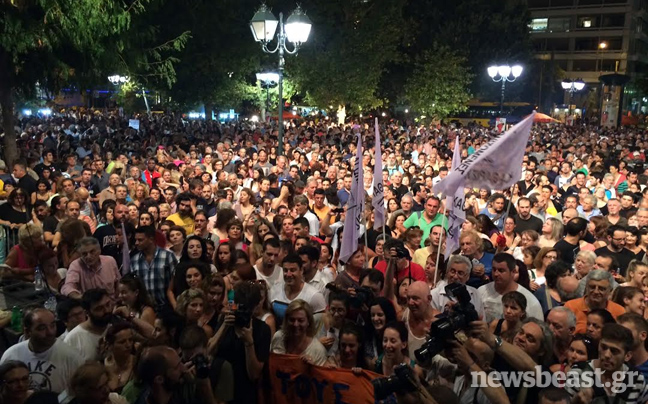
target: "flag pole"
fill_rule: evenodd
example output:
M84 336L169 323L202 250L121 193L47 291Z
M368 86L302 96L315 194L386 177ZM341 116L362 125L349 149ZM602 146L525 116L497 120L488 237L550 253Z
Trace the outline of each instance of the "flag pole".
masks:
M443 236L445 232L445 225L447 217L446 215L447 213L447 206L445 206L444 209L441 225L441 232L438 249L437 254L435 271L434 280L434 284L436 288L439 270L439 265L441 250L443 242ZM448 257L443 257L446 258Z
M368 220L365 212L365 225L364 238L365 244L364 248L365 252L365 265L368 265L369 260L368 259Z

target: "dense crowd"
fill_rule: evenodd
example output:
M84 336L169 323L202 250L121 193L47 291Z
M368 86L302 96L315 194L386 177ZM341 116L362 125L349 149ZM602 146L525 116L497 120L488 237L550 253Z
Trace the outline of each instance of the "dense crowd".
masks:
M47 403L67 399L79 404L267 403L266 371L270 353L293 354L314 365L391 375L397 365L408 365L432 397L398 397L399 402L488 403L645 403L648 399L648 314L645 303L648 298L648 177L644 131L632 129L607 130L589 126L533 126L524 160L522 178L508 190L467 189L459 250L445 258L446 206L434 188L449 173L455 141L461 144L461 159L471 155L497 133L481 127L417 126L391 121L380 123L386 227L375 229L371 203L375 146L373 123L358 122L338 126L326 120L289 122L285 135L284 154L278 154L277 126L242 121L227 123L186 120L171 113L140 117L137 131L120 115L76 110L44 119L29 116L17 122L19 159L11 168L0 160L0 256L2 281L42 282L57 299L56 312L42 306L22 307L21 341L5 350L0 363L0 403ZM538 366L550 373L601 370L606 382L618 371L638 375L623 380L625 390L617 394L610 388L491 386L476 387L470 384L471 374L534 370ZM453 311L457 302L445 287L451 284L465 285L479 318L452 341L445 341L431 361L415 354L427 342L432 324ZM363 135L362 163L367 201L358 249L345 263L339 260L345 211L353 179L357 132Z

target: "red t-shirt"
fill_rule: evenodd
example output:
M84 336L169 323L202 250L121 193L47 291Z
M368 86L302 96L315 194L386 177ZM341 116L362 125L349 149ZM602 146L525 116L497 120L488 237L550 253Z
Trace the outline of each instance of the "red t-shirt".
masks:
M411 271L411 276L414 280L419 281L426 281L426 276L423 267L411 261L408 266L402 270L398 271L396 275L397 281L400 282L404 278L408 277ZM384 260L376 264L375 268L384 274L385 274L387 266L387 262Z

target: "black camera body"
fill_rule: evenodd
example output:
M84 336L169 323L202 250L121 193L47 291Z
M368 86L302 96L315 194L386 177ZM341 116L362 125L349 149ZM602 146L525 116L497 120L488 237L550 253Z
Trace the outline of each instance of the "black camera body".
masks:
M471 322L479 320L479 316L471 302L470 295L465 285L458 283L453 283L445 287L446 294L450 297L456 299L457 303L453 307L451 312L447 313L437 321L432 323L429 335L423 346L415 351L415 355L418 362L422 364L430 363L431 359L445 349L448 341L454 340L457 332L468 329Z
M195 367L196 371L196 377L199 379L206 379L209 375L211 367L208 358L202 354L198 354L192 358L192 362Z
M239 304L234 312L235 319L234 324L236 327L247 328L250 326L250 322L252 317L252 310L247 308L244 304Z
M401 394L416 391L417 389L416 377L413 371L413 369L406 364L400 364L394 368L394 375L382 378L377 378L371 381L374 388L374 396L376 401L382 400L394 393Z
M375 297L374 292L370 288L362 286L353 288L355 292L355 296L350 295L347 290L340 288L333 284L330 283L326 285L326 289L338 293L344 294L349 296L349 305L354 308L360 308L364 305L368 305Z

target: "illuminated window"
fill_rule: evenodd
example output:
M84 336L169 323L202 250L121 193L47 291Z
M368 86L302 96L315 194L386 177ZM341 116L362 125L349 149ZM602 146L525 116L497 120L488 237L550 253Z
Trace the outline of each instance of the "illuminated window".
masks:
M530 30L533 32L539 32L546 31L548 24L548 18L534 18L536 19L532 19L530 24L529 25Z

